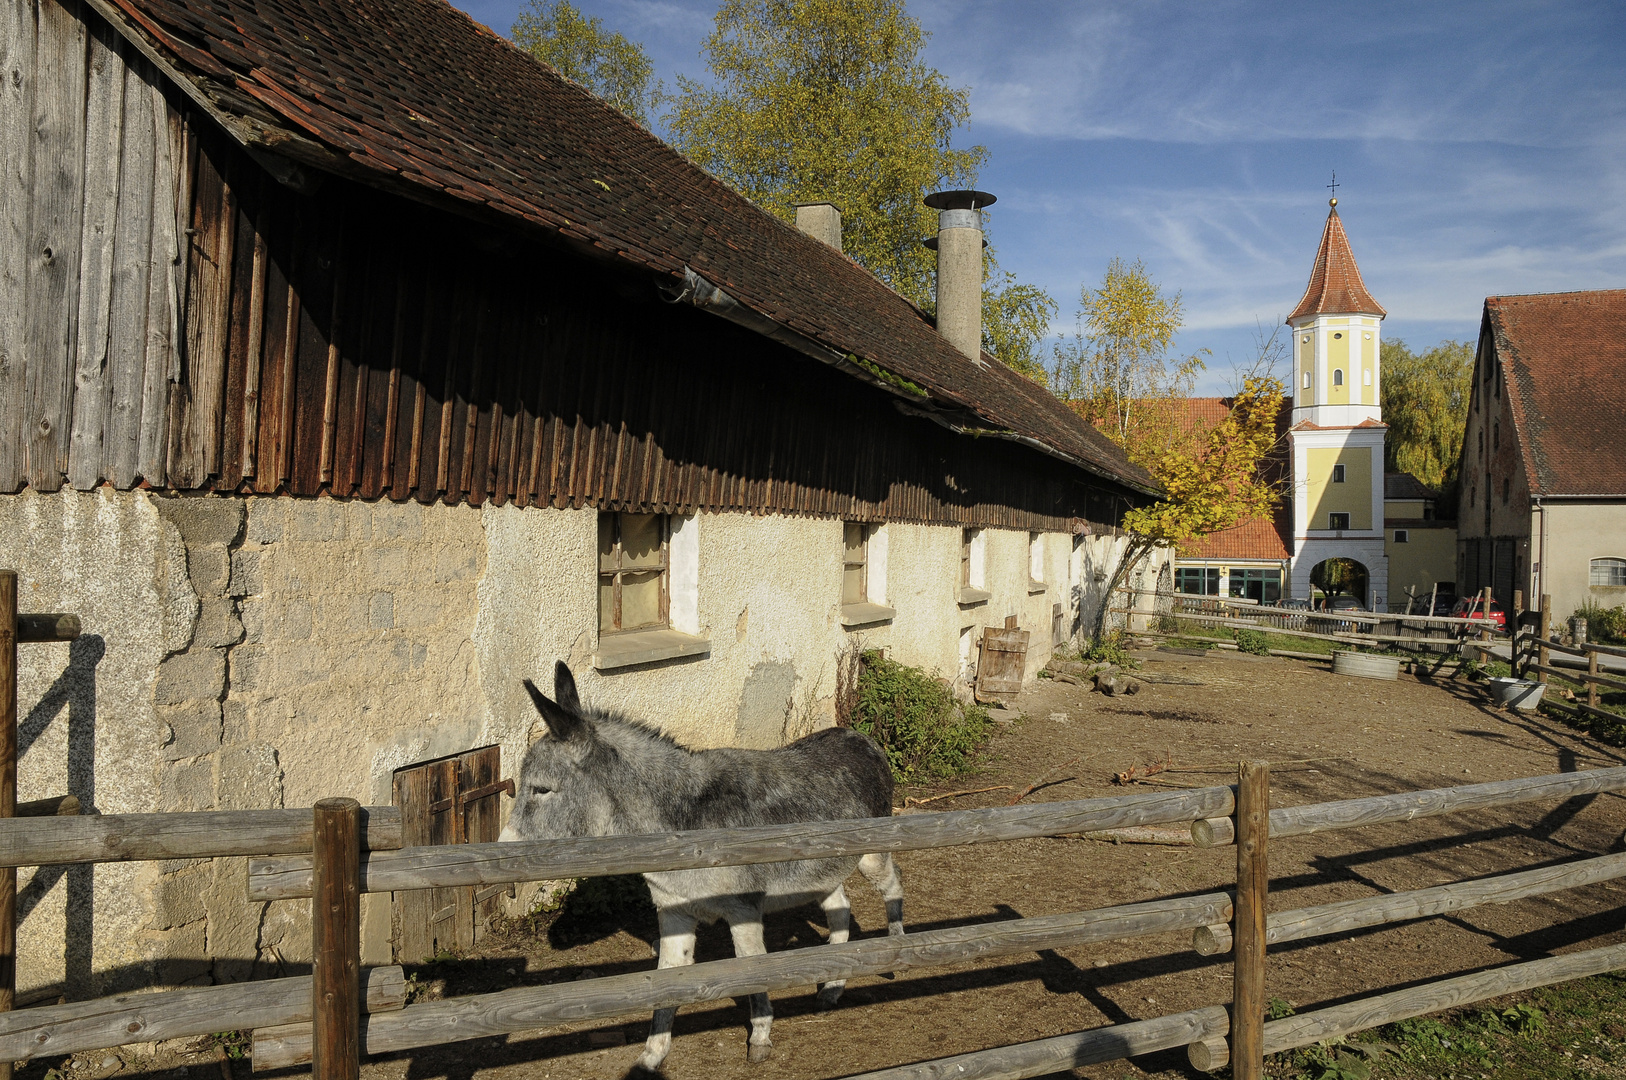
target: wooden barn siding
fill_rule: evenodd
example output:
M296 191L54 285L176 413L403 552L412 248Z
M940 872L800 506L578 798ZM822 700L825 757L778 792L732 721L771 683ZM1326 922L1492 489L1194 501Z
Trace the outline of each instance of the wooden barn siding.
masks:
M737 510L1055 530L1117 521L1125 492L1037 453L994 438L972 439L897 413L885 394L703 313L659 302L651 282L590 267L578 258L333 178L308 197L279 184L207 121L184 122L156 89L153 73L75 0L26 0L8 5L5 67L32 70L33 78L7 79L5 105L28 98L34 138L5 110L7 224L26 219L24 257L9 243L0 270L27 290L28 303L4 302L0 336L0 489L147 485L151 487L676 512ZM185 257L176 254L175 206L184 207Z
M180 373L174 340L179 321L175 301L185 283L177 257L177 213L185 188L182 122L166 100L152 66L76 0L7 0L0 20L0 259L0 491L15 491L25 484L51 492L66 482L85 490L107 479L125 488L144 478L164 477L170 390Z

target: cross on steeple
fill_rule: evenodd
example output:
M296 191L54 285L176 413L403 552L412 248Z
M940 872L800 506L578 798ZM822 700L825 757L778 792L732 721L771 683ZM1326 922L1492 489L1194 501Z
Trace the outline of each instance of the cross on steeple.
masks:
M1337 202L1336 197L1336 189L1338 185L1336 179L1336 171L1332 171L1332 182L1327 185L1332 191L1332 198L1330 201L1331 206L1336 206Z

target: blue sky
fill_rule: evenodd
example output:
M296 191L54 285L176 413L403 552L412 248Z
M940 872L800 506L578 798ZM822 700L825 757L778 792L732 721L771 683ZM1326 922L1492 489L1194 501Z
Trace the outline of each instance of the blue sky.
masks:
M1250 357L1256 324L1270 328L1295 305L1304 288L1327 209L1327 182L1336 168L1340 211L1368 287L1389 312L1384 334L1419 346L1475 336L1485 295L1626 287L1626 5L1615 3L1115 3L912 0L908 8L930 34L925 60L971 94L972 117L955 142L990 149L979 186L999 196L988 225L1003 267L1051 291L1062 308L1055 329L1071 333L1080 282L1098 282L1111 257L1142 258L1165 289L1182 293L1187 314L1182 349L1213 351L1204 390L1222 392L1232 361ZM578 6L646 47L668 86L676 74L706 78L700 47L716 9L714 0L577 0ZM456 0L473 17L506 34L521 0Z

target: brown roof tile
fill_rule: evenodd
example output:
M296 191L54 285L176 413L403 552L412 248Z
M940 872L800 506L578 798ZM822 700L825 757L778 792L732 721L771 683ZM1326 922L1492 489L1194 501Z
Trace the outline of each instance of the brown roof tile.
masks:
M1290 499L1285 491L1272 518L1256 517L1246 519L1231 529L1219 531L1182 545L1180 557L1184 559L1227 559L1280 560L1290 558L1293 521ZM1278 442L1262 464L1261 475L1268 480L1282 482L1291 471L1290 451L1285 435L1291 422L1292 402L1289 396L1283 402L1277 421ZM1232 398L1188 398L1184 403L1184 418L1188 426L1207 430L1219 423L1228 414Z
M1487 297L1480 338L1489 333L1505 385L1511 388L1510 407L1532 492L1539 495L1626 495L1626 331L1626 290Z
M993 360L972 364L937 334L921 312L848 259L752 205L612 108L441 0L91 0L123 33L159 54L170 70L242 142L343 172L355 179L485 215L496 214L586 250L680 283L687 266L746 306L840 355L854 354L928 390L933 408L976 429L1023 439L1110 479L1150 492L1154 481L1105 437L1042 389Z
M1334 207L1329 213L1306 291L1287 321L1291 322L1305 316L1325 314L1367 314L1385 317L1387 312L1366 290L1338 213Z

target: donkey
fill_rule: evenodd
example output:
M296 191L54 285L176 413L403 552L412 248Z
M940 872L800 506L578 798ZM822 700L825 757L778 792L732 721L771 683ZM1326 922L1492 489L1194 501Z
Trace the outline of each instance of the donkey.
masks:
M581 706L570 670L560 661L555 668L554 700L545 697L528 678L523 682L548 730L526 753L514 806L501 840L622 835L890 816L893 782L885 755L869 738L849 729L824 729L776 750L688 749L650 726ZM889 853L872 855L644 874L659 917L659 968L693 964L697 924L727 920L737 956L764 954L763 914L817 900L824 911L832 944L848 940L851 910L842 884L856 866L885 899L890 935L903 935L901 877ZM770 1058L772 1010L766 993L751 994L748 1060L758 1062ZM636 1066L653 1073L669 1053L675 1008L655 1009L648 1040ZM823 1008L835 1005L845 981L823 984L817 998Z

